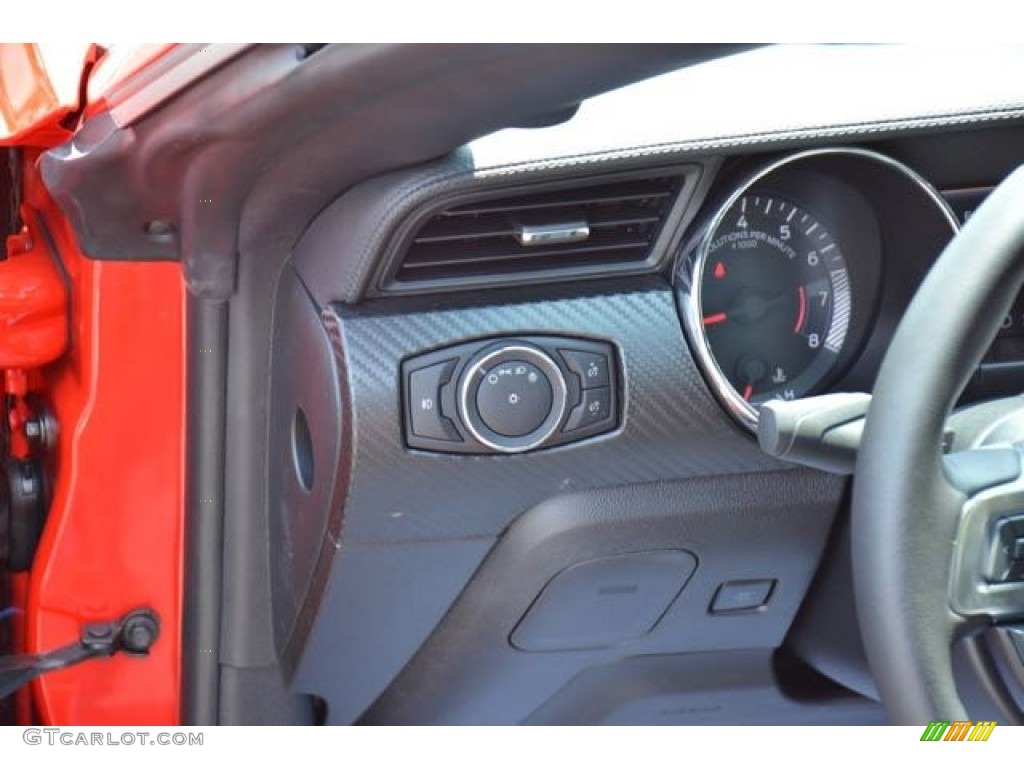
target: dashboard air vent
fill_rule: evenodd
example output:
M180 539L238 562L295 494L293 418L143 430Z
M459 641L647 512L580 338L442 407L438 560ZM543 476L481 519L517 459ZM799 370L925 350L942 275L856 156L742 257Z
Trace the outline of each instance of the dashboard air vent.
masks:
M524 277L528 273L593 274L645 266L685 179L684 174L662 171L646 176L585 181L571 186L540 190L534 188L448 208L427 219L415 234L394 275L392 286L398 288L426 283L462 283L500 282L502 277Z

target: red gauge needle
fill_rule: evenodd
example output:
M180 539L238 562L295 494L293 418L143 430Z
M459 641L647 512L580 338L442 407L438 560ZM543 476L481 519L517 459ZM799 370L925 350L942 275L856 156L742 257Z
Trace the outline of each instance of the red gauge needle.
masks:
M798 334L802 331L807 315L807 301L806 290L804 286L800 285L797 290L798 296L798 314L794 329L794 333Z
M703 317L702 322L703 326L708 326L718 324L726 321L729 318L725 312L718 313Z
M745 388L743 394L743 398L745 401L749 401L751 396L753 393L754 387L753 383L748 383Z

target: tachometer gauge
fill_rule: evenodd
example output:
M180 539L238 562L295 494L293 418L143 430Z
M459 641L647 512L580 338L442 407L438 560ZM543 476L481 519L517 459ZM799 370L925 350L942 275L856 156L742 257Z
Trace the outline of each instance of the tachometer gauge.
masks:
M713 233L698 277L702 330L721 373L746 402L757 404L773 398L793 399L807 393L828 374L843 345L849 325L851 305L850 282L841 249L824 224L812 214L789 201L772 196L748 194L739 198L728 210Z
M795 399L810 393L833 372L850 329L852 305L851 280L840 244L820 217L798 202L769 190L749 187L736 195L717 213L689 253L683 269L683 315L699 359L714 388L737 417L750 427L757 423L757 405L774 398Z
M957 227L956 218L938 191L912 169L872 150L839 147L807 149L770 160L756 169L739 162L720 172L721 180L710 205L677 256L673 285L690 350L712 394L741 425L756 432L762 404L775 399L792 400L833 390L870 391L891 329L916 285ZM891 266L884 293L881 279L886 258Z

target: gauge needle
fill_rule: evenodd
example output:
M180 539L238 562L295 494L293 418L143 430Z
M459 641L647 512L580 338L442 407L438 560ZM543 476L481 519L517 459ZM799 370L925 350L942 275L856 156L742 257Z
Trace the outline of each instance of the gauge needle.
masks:
M702 322L703 326L708 326L718 324L724 322L728 319L727 313L723 312L718 313L703 317Z
M745 401L749 401L754 389L754 383L748 383L745 388L743 394L743 398Z
M798 314L794 329L794 333L801 333L807 316L807 301L806 290L804 286L800 285L797 290L798 296Z

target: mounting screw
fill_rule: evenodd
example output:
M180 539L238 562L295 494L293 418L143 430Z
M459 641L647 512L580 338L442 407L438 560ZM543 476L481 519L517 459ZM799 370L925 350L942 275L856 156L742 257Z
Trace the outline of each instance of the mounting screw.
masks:
M125 619L122 630L122 647L125 652L132 654L147 654L159 635L159 623L155 616L146 609L130 616Z
M144 225L143 230L150 240L159 244L169 244L174 242L176 238L176 228L173 222L165 220L153 220Z

